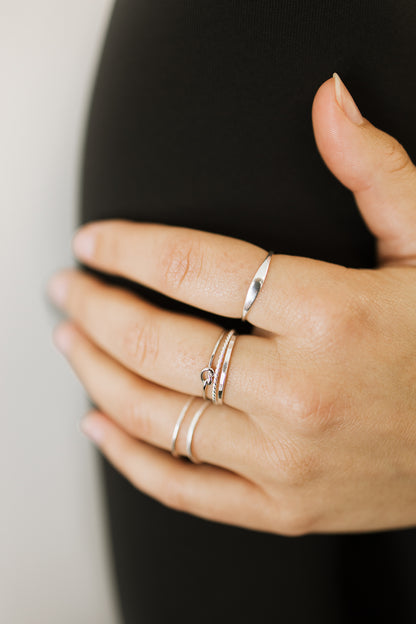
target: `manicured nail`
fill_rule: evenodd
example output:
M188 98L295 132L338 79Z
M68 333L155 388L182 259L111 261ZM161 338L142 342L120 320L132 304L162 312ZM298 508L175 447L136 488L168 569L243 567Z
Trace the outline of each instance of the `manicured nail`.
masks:
M53 341L55 345L62 353L66 355L69 351L73 340L74 335L74 331L72 326L67 323L62 323L55 328L53 332Z
M47 292L49 296L55 304L59 307L64 306L67 296L69 281L68 276L64 273L61 272L54 275L52 277L49 281L47 287Z
M96 236L90 226L84 229L84 225L75 233L72 246L75 255L80 258L85 260L91 259L94 253Z
M82 419L79 424L79 430L85 435L92 441L96 444L99 445L102 441L104 433L104 430L100 422L95 418L87 416Z
M335 96L338 103L347 117L351 120L350 121L357 125L361 125L363 123L364 119L360 112L360 111L351 95L345 86L338 74L334 72L333 76L335 84Z

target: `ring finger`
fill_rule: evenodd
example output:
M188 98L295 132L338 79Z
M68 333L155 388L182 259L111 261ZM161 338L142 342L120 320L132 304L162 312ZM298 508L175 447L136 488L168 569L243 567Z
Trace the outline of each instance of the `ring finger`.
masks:
M131 435L160 448L170 451L173 430L178 417L190 397L156 385L139 377L114 360L92 343L73 323L66 321L58 326L54 334L56 343L66 356L95 404ZM246 414L225 406L210 405L199 421L194 433L192 444L192 453L199 460L241 473L247 472L247 456L258 433L255 425ZM186 455L186 433L193 415L203 403L203 399L195 399L190 406L179 430L176 446L177 452L181 455Z

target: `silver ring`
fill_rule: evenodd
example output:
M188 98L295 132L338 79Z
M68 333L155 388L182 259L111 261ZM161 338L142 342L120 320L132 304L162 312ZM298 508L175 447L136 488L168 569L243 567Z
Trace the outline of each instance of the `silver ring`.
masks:
M202 463L196 459L192 453L192 445L193 435L197 424L204 411L210 406L209 402L205 401L195 414L193 417L188 429L186 440L186 449L187 457L194 463Z
M212 384L214 377L215 372L212 367L215 356L219 346L227 330L224 330L221 334L216 343L212 352L209 362L208 367L201 370L200 377L203 385L203 389L202 394L204 400L207 400L206 391L208 386Z
M212 395L211 399L214 404L218 402L217 399L217 395L219 379L222 370L224 358L226 353L227 348L232 338L236 333L234 329L231 329L228 333L223 344L218 360L213 380L213 384Z
M176 422L173 432L171 442L171 454L175 457L180 457L176 450L176 443L180 427L181 424L194 398L195 397L191 396L186 403L182 409Z
M251 282L247 293L243 308L243 312L241 318L242 321L246 320L247 315L250 309L254 303L263 285L266 278L270 263L273 253L274 252L270 251L267 256L258 269Z
M237 338L237 335L234 334L231 338L228 345L224 358L221 372L218 385L218 393L216 403L221 404L223 403L224 391L227 378L228 371L233 349Z

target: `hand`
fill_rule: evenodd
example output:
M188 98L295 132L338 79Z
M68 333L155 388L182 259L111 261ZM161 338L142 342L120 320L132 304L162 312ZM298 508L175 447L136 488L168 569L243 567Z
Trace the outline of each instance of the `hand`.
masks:
M189 395L201 397L200 370L205 367L221 329L210 322L157 308L124 289L108 285L80 270L64 270L52 280L54 299L71 317L56 329L55 341L67 357L98 408L87 416L82 427L107 457L135 486L170 507L229 524L288 535L322 532L368 531L416 525L416 170L402 147L393 139L364 120L338 77L323 83L313 103L313 120L316 142L325 162L342 183L352 190L364 220L377 238L379 267L373 270L358 270L301 257L274 254L265 284L247 317L255 327L253 335L239 336L233 352L223 406L210 405L195 430L193 450L201 465L173 457L169 451L174 424ZM131 279L195 307L227 317L239 318L251 278L267 252L241 240L180 228L113 220L92 223L80 228L74 239L74 252L84 262L97 269ZM178 452L185 454L185 423L178 438Z

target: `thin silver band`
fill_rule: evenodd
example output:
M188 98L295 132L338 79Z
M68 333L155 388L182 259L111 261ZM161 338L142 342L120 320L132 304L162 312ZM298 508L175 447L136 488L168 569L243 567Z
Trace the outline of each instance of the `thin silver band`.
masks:
M238 335L233 335L230 340L225 354L218 386L218 394L216 404L223 404L224 393L226 381L233 349Z
M218 362L215 371L213 382L213 386L211 399L214 404L217 403L217 394L219 379L221 372L226 351L228 346L231 339L235 334L235 330L233 329L228 332L228 333L223 344L218 360Z
M197 424L204 411L211 405L208 401L205 401L195 414L193 417L188 429L186 439L186 449L187 457L194 463L202 463L196 459L192 452L192 445L193 435Z
M194 398L195 397L191 396L186 403L182 409L176 422L173 432L171 442L171 454L175 457L180 457L176 450L176 443L180 427L185 416Z
M270 263L273 253L274 252L270 251L267 256L258 269L251 282L247 293L243 308L243 312L241 318L242 321L246 320L247 315L250 309L254 303L263 285L266 278Z
M212 367L215 356L219 346L227 330L224 330L221 334L216 343L212 352L209 362L208 367L202 369L200 376L203 386L202 396L205 401L207 399L206 392L208 386L212 384L214 378L215 372Z

